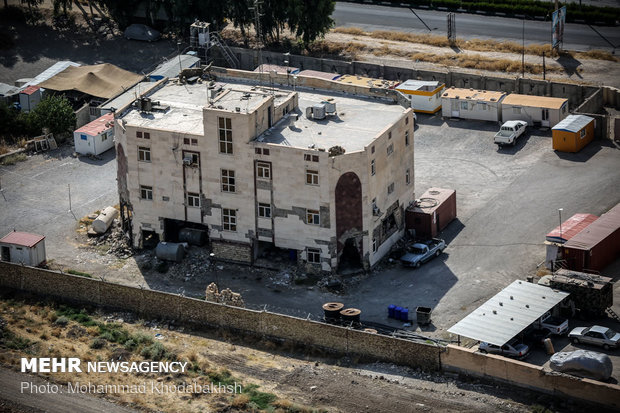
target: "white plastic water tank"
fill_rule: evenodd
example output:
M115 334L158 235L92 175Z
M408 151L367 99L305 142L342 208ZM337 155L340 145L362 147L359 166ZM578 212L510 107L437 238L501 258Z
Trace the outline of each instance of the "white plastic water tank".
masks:
M108 229L112 223L115 218L119 216L119 211L111 206L107 206L92 223L92 228L96 233L101 234L105 233Z

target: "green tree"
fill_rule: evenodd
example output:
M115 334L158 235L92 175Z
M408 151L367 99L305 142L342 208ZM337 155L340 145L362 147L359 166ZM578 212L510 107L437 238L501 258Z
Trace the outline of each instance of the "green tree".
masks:
M73 1L71 0L53 0L53 12L54 16L64 15L68 15L68 10L71 10Z
M70 103L65 96L49 96L41 101L27 116L29 128L34 135L40 133L45 126L54 134L60 134L73 131L76 125L76 116Z
M250 9L253 5L253 0L230 0L227 14L234 26L240 29L245 45L248 46L248 37L247 30L253 23L253 13Z
M306 49L316 39L324 36L334 23L331 17L335 7L335 0L292 0L290 3L288 23L291 30L295 32L296 36L302 40Z

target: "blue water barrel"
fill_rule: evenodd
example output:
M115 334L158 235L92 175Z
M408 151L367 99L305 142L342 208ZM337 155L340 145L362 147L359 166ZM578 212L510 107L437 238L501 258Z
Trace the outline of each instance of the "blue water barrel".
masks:
M394 317L396 320L400 320L402 309L403 311L403 308L399 306L396 306L394 312Z
M400 320L407 322L409 318L409 309L407 308L403 308L401 312L401 316Z
M394 313L396 306L392 304L388 306L388 318L394 318Z

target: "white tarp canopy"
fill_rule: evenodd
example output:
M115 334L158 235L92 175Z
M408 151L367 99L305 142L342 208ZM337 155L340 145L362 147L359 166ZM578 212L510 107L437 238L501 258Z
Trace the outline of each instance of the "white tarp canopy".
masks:
M525 281L517 280L512 283L456 324L450 328L448 332L476 340L500 346L504 345L567 297L569 293Z

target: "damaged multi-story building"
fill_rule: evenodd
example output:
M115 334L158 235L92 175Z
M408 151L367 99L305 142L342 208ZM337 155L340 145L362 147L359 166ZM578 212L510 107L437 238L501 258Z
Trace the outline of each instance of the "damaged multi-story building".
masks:
M214 81L189 84L170 79L125 110L117 112L116 135L119 192L123 216L129 220L134 245L141 246L147 237L165 241L176 241L180 229L188 227L206 230L215 259L252 263L266 250L281 249L286 256L311 270L333 271L345 267L372 267L404 233L404 210L414 199L414 117L412 109L399 105L392 91L338 84L329 80L274 75L261 86L256 73L221 69Z

